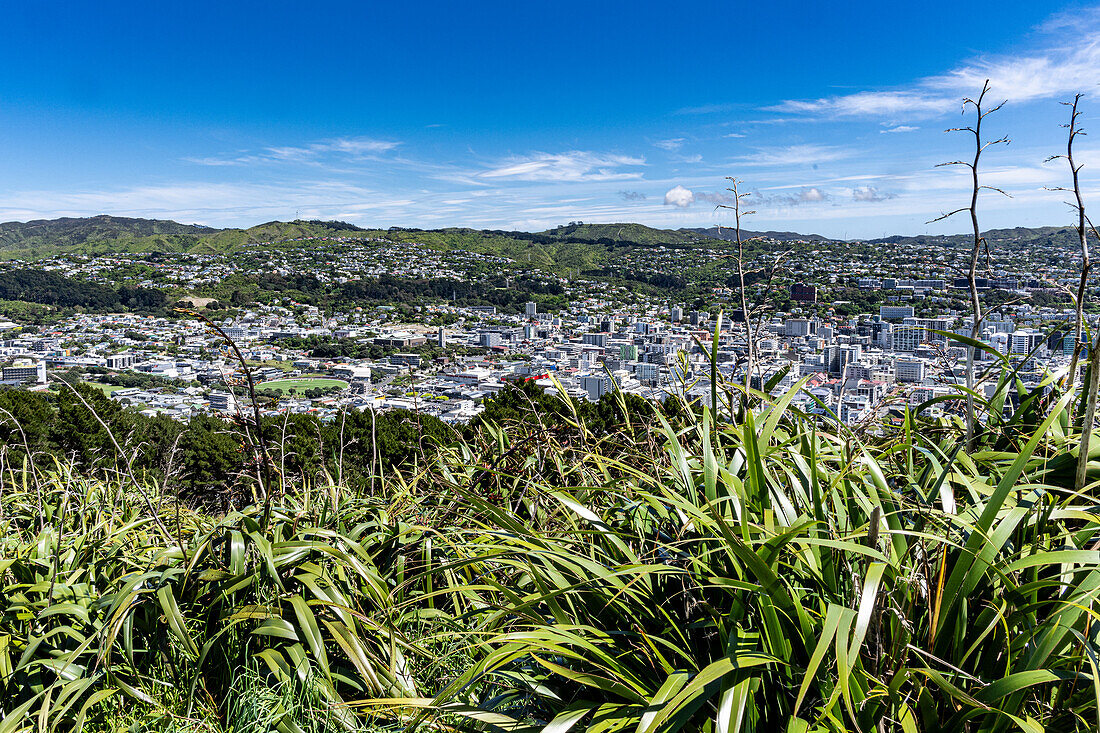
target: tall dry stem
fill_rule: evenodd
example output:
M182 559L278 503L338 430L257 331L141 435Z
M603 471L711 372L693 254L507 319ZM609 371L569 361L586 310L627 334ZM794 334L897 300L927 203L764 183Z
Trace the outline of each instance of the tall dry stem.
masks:
M1003 107L1003 101L991 108L984 108L984 100L990 88L987 78L977 99L968 97L963 100L963 110L973 106L975 113L975 124L966 127L950 128L946 132L970 132L974 139L974 155L972 161L956 160L940 164L936 167L962 166L970 170L972 182L970 205L943 214L927 223L941 221L963 212L969 212L972 228L972 241L967 274L972 314L971 338L976 341L980 339L983 315L977 285L977 269L979 257L984 247L988 263L989 257L988 243L981 234L978 216L978 205L979 195L982 190L994 191L1006 196L1010 195L998 188L981 184L979 178L979 164L982 154L989 146L1009 143L1007 136L983 143L982 129L985 118ZM973 447L976 429L976 419L973 393L975 386L974 368L975 352L973 347L968 346L966 365L966 441L968 449Z
M751 194L747 192L743 193L739 191L740 181L735 177L726 177L731 184L727 191L732 192L732 204L718 204L715 209L730 209L734 211L735 233L735 240L737 248L736 260L738 279L739 299L746 330L746 358L745 393L747 398L750 393L755 365L755 347L751 311L748 303L747 286L745 279L744 256L744 245L741 228L741 218L755 213L755 211L742 211L741 206L741 200Z

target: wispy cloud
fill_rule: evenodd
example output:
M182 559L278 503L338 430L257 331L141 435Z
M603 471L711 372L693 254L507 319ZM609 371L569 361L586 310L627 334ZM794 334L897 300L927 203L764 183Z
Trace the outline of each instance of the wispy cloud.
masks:
M657 141L653 143L654 146L665 150L671 151L678 150L686 142L685 138L680 137L678 138L671 138Z
M852 156L852 151L841 147L813 144L799 144L787 146L763 148L759 148L754 153L736 158L734 162L743 165L777 167L781 166L812 165L844 159Z
M904 133L913 132L919 130L920 128L916 126L906 125L894 125L896 126L891 126L886 129L880 130L880 133Z
M879 202L895 198L897 198L897 194L892 192L884 192L873 186L863 186L852 189L852 200L858 202Z
M957 100L953 97L940 94L934 95L919 91L864 91L858 93L807 100L788 100L766 108L767 111L835 117L924 115L937 115L956 106Z
M778 195L766 195L758 193L746 200L746 204L761 208L786 208L809 204L819 204L831 200L832 196L819 187L803 187L795 193Z
M338 138L319 141L300 146L277 146L269 147L257 152L242 152L235 155L202 157L185 157L184 161L205 166L241 166L262 163L294 162L301 163L317 163L334 158L349 160L373 158L398 148L402 143L396 141L357 137L352 138Z
M397 217L409 213L409 207L416 203L411 198L391 195L358 186L321 181L284 185L239 183L182 182L173 184L138 186L108 190L28 191L5 195L0 211L0 220L94 215L102 213L136 217L163 218L221 226L230 226L243 222L253 223L273 219L288 220L298 215L308 218L331 218L343 213L358 212L359 216L380 213Z
M252 155L242 154L235 157L219 157L215 156L205 157L184 157L182 161L203 166L216 167L241 166L257 162L261 160L260 156Z
M1019 102L1060 97L1095 89L1100 78L1100 43L1096 40L1100 25L1100 11L1094 8L1056 17L1038 28L1048 38L1032 51L1018 54L981 56L970 59L943 73L918 79L906 87L886 90L870 90L806 100L790 99L765 109L771 111L799 115L840 118L881 116L910 119L939 116L957 109L962 96L976 94L988 78L995 98Z
M379 154L391 151L399 146L400 142L365 138L338 138L312 143L302 147L292 146L268 148L267 154L273 158L285 160L300 160L311 159L331 154L338 154L354 157Z
M478 178L547 182L573 182L626 180L643 178L640 171L622 170L645 165L645 159L641 157L585 151L570 151L562 153L535 153L528 156L511 158L492 168L476 174Z
M703 115L727 112L733 109L733 105L728 103L712 103L695 106L682 107L673 113L677 115Z
M769 209L775 209L788 208L808 204L815 204L824 203L832 200L833 196L822 188L815 186L802 186L795 192L783 194L766 194L759 191L750 192L741 202L742 210ZM733 204L733 194L723 192L710 192L696 191L693 195L693 201L703 201L720 206L729 206Z
M695 191L694 196L696 201L702 201L714 204L717 206L728 206L734 204L733 193L731 193Z

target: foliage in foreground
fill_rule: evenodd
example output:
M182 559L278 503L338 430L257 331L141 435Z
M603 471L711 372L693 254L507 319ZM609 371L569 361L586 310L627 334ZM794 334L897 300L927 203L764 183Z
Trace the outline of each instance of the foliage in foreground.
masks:
M257 506L216 518L187 509L156 485L81 477L61 462L51 470L7 464L0 485L0 732L67 729L336 731L415 727L535 731L856 731L1094 730L1100 682L1096 596L1100 589L1096 464L1083 492L1072 490L1079 405L1052 382L1025 398L1012 418L995 418L975 451L963 451L958 421L921 422L908 415L899 430L875 437L806 420L788 407L793 391L733 420L714 420L713 409L627 418L612 440L595 435L565 408L571 432L548 430L535 420L487 425L415 469L386 471L370 496L331 484L277 496L269 517Z

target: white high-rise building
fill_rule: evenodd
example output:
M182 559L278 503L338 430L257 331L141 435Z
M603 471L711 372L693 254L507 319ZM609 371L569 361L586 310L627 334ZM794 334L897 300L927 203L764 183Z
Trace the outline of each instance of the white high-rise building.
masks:
M28 359L17 360L13 365L2 368L2 377L4 381L45 384L47 380L46 361L42 360L35 361Z
M897 381L907 383L919 383L924 381L926 365L923 360L909 358L911 359L898 359L895 363L895 376Z
M1044 342L1044 336L1041 332L1021 331L1012 332L1010 343L1010 353L1015 354L1028 354Z
M537 318L538 314L537 307L537 303L532 301L527 301L525 309L526 317L529 319L533 319Z
M890 319L905 318L914 316L914 310L913 306L884 305L879 308L879 316L884 320Z
M950 330L952 323L952 319L948 318L932 318L906 317L902 320L905 325L922 327L926 332L922 339L934 343L945 343L948 338L942 334L936 332L945 332Z
M891 333L891 346L894 351L907 352L913 352L924 342L926 330L923 326L913 325L899 325L894 328Z

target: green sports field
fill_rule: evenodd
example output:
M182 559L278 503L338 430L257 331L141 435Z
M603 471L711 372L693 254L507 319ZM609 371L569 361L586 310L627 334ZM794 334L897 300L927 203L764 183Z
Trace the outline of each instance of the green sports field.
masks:
M106 396L110 396L113 392L124 388L120 386L111 385L95 382L87 382L88 385L102 390Z
M310 389L316 388L327 389L333 388L344 389L348 387L348 383L342 380L329 378L315 377L281 379L264 382L257 385L257 389L274 390L286 395L295 394L301 394Z

